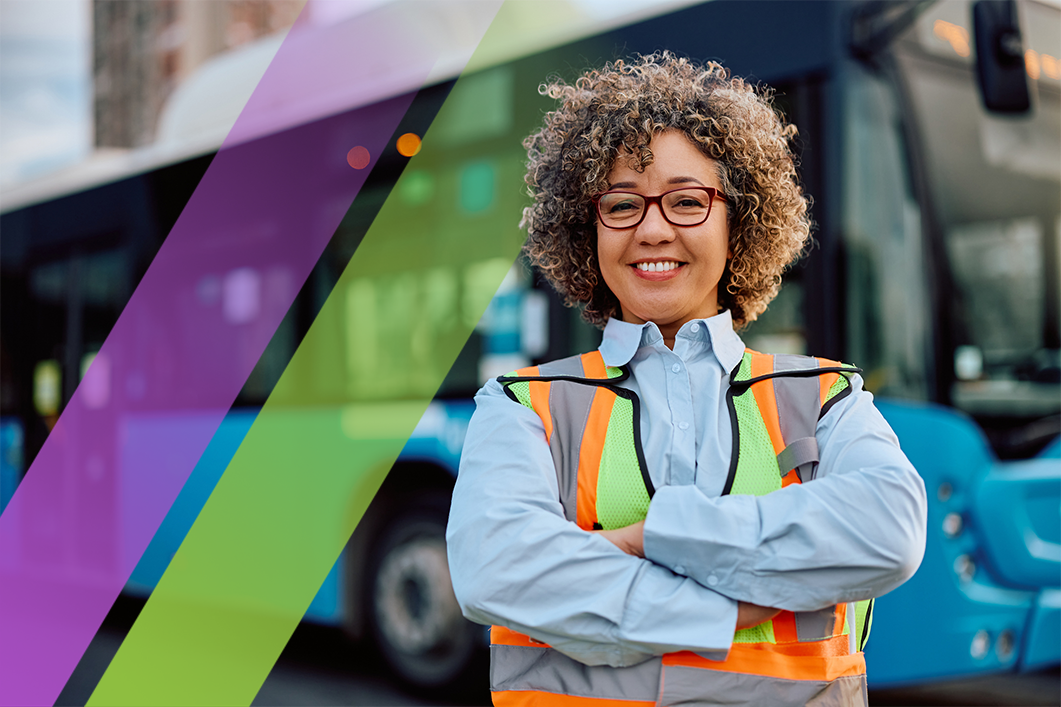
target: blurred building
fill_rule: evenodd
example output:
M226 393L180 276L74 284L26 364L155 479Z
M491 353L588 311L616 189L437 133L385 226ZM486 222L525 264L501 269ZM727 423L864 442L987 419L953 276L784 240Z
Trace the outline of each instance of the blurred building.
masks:
M176 85L212 56L265 35L289 28L297 18L305 0L92 0L93 99L94 147L139 147L153 141L158 118L165 101Z

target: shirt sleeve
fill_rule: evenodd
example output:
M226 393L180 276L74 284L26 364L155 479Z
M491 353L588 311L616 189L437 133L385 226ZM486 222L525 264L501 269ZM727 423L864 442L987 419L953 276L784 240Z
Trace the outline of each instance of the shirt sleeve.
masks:
M672 486L659 489L652 500L645 526L645 556L733 599L794 611L812 611L832 604L878 597L905 582L919 567L925 548L927 504L924 483L900 448L894 433L872 403L872 395L862 389L861 377L852 376L852 394L834 405L819 421L816 432L820 454L817 477L808 483L794 484L764 496L730 495L710 499L694 486Z
M563 516L555 470L541 419L531 410L509 399L496 381L489 382L476 397L477 408L470 422L453 497L447 531L448 555L454 591L466 617L480 623L502 625L524 633L587 665L630 666L657 654L689 649L722 660L734 636L738 603L696 582L650 561L627 555L602 536L581 529Z

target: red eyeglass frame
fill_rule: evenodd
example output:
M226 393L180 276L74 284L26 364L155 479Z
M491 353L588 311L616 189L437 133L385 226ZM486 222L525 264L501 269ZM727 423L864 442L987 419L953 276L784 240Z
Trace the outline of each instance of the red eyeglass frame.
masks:
M691 186L685 186L667 191L655 196L644 195L637 192L621 190L604 192L592 199L598 219L603 227L615 230L627 230L639 226L647 215L649 207L655 202L658 206L661 214L668 223L681 227L699 226L706 222L710 216L714 200L717 198L725 202L729 201L721 190L713 187ZM676 223L668 217L662 203L662 198L673 192L696 190L707 192L710 197L707 211L703 220L696 223L684 224ZM644 200L645 206L640 218L636 223L617 227L606 224L600 208L600 200L609 194L627 194L637 196Z

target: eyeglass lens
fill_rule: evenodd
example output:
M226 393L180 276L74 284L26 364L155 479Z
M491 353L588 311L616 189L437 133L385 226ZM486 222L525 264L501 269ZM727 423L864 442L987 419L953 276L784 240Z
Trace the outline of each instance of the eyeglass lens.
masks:
M668 192L652 200L659 200L665 219L676 225L698 225L706 220L711 209L712 193L702 189L681 189ZM647 206L647 198L639 194L624 192L608 192L599 198L599 214L604 225L613 228L632 227L641 221Z

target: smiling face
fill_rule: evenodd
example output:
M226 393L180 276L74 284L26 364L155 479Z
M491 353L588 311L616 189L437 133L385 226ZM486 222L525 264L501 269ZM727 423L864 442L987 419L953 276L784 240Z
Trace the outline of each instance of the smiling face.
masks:
M665 219L658 204L650 205L641 223L631 229L612 229L597 223L598 258L604 281L620 302L622 320L633 323L655 322L670 345L679 328L689 320L714 316L718 311L718 286L730 254L727 209L722 199L716 199L707 221L697 226L675 226ZM669 130L655 136L649 145L654 159L641 173L629 167L627 156L622 154L608 174L609 190L630 191L651 197L686 186L721 187L714 161L702 154L683 133Z

